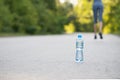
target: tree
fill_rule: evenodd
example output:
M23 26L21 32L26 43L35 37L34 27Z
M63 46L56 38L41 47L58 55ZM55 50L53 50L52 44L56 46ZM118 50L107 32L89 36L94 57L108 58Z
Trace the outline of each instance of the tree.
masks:
M119 27L120 24L120 20L119 22L120 15L118 15L120 12L120 8L119 3L120 5L120 0L113 0L115 1L111 0L106 0L105 2L104 0L105 7L106 5L104 18L105 24L104 32L107 33L120 33L120 25Z
M71 33L75 31L78 32L92 32L93 30L94 29L90 27L93 27L93 15L92 8L93 0L78 0L78 5L74 6L68 1L70 0L66 0L66 2L62 4L58 1L60 0L0 0L0 32L17 33L36 34L60 34L66 32ZM103 0L104 8L103 21L104 19L104 33L120 33L120 22L119 20L120 16L118 15L120 12L120 8L119 3L120 5L120 0Z
M0 32L11 32L12 30L10 26L12 25L13 17L13 16L10 12L8 6L6 6L4 0L0 0Z
M76 31L80 32L78 31L82 32L86 32L84 31L90 32L94 30L91 28L93 20L92 16L93 18L92 7L92 3L94 2L87 0L79 0L78 4L79 5L75 6L74 11L76 15L77 18L76 19L75 26L76 24Z

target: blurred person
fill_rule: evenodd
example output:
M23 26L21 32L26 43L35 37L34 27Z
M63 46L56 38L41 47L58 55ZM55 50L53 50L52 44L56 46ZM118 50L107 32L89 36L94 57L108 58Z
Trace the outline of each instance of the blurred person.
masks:
M102 19L103 11L103 5L102 0L94 0L93 7L94 21L94 30L95 36L94 34L94 39L97 39L97 23L99 20L99 33L98 33L100 37L100 39L103 39L102 31L103 23Z

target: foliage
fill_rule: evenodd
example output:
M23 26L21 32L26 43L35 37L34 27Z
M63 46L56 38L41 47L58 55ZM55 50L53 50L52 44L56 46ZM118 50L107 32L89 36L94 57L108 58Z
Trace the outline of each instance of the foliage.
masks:
M105 13L104 18L105 25L104 32L107 33L120 33L120 19L119 21L120 17L120 14L119 16L120 12L120 8L119 3L120 5L120 0L108 0L104 1L105 6L106 4L106 9L104 10L107 10L103 12Z
M83 32L93 32L93 15L92 8L93 0L78 0L78 4L75 6L72 5L68 0L64 3L63 4L58 1L60 0L0 0L0 33L13 33L32 34L59 34L64 33ZM119 12L120 14L120 8L119 3L120 5L120 0L103 0L104 8L104 13L103 17L104 23L104 30L103 28L104 33L120 33L120 17Z
M102 0L103 2L104 8L103 19L104 23L103 32L106 33L117 33L115 32L119 33L120 31L120 20L119 22L120 15L117 14L120 14L120 8L119 3L120 5L120 0ZM75 28L77 28L77 31L89 31L89 32L93 31L93 28L91 28L93 25L93 14L92 10L93 0L79 0L79 1L78 5L74 8L74 10L76 14L78 19L77 18L77 22L81 23L78 25L80 26Z

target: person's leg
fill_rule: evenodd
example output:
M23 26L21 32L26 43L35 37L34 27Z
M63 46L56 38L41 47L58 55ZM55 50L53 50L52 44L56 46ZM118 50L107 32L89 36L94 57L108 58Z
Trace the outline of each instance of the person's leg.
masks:
M100 20L99 32L102 33L103 22L101 21Z
M94 35L95 33L94 39L97 39L97 7L95 6L93 7L94 19Z
M102 21L100 22L99 31L100 39L103 39L102 30L103 25Z
M99 34L101 39L103 39L102 32L103 23L102 20L103 11L103 7L102 5L99 9Z
M94 35L95 33L94 38L95 39L97 39L97 26L94 22Z

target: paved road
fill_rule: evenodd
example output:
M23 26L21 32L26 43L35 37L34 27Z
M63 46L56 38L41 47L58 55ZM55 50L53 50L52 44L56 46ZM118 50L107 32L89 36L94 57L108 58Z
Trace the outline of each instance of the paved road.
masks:
M82 79L80 78L87 79L91 79L96 78L94 79L102 78L106 79L107 78L112 79L116 78L120 78L120 37L113 35L104 35L104 39L103 40L97 39L99 40L94 40L93 38L93 34L91 33L83 33L84 38L85 42L85 48L84 59L85 59L84 63L80 64L81 63L75 63L74 59L75 57L75 43L76 35L78 34L64 35L56 35L50 36L52 35L42 36L37 36L17 37L1 37L0 40L0 80L69 80Z

